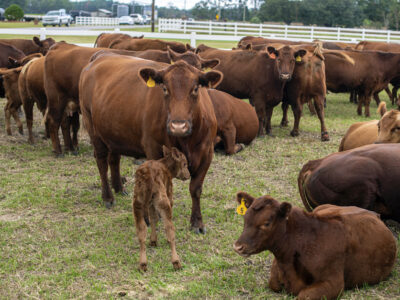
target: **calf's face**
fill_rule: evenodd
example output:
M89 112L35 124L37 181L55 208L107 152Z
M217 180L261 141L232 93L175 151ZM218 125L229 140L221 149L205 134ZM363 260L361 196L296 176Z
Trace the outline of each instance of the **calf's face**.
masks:
M174 174L176 178L180 179L181 180L186 180L190 178L190 173L188 169L188 165L187 160L185 155L177 149L178 148L173 147L170 149L165 146L163 146L163 156L171 161L171 167Z
M287 81L291 80L292 76L295 66L295 61L301 61L302 57L308 52L304 49L296 50L289 46L285 46L277 50L275 47L269 46L267 50L271 58L275 59L275 63L279 74L279 79L283 81Z
M376 144L383 143L400 143L400 112L395 110L391 110L384 115L381 119L378 124L378 136L375 142Z
M182 137L189 136L192 132L193 113L198 109L201 94L200 87L207 87L214 88L221 82L223 75L217 71L212 71L204 73L181 61L161 70L156 70L152 68L143 68L139 70L139 75L150 89L156 85L161 87L163 95L164 101L166 101L167 109L168 113L166 126L168 134L178 137Z
M237 195L237 199L238 203L241 203L243 198L247 210L244 216L244 228L242 233L238 240L233 245L235 251L240 255L245 257L262 252L263 251L269 249L273 239L278 235L284 233L286 226L286 219L291 209L291 205L286 202L281 203L269 196L263 196L257 199L244 192L239 192Z
M40 40L39 38L35 37L33 39L34 43L38 45L39 47L39 52L44 55L48 52L49 48L54 44L55 44L55 40L51 38L48 38L44 40Z

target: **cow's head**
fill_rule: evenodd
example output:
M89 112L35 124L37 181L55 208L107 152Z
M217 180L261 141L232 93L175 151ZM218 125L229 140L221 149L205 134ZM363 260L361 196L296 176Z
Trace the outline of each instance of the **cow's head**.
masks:
M289 46L284 46L278 49L272 46L268 46L267 48L270 58L275 59L276 67L279 75L279 79L283 81L288 81L291 79L294 69L296 61L301 61L302 57L308 52L304 49L296 50Z
M186 156L176 148L174 146L170 149L164 145L163 144L162 150L163 148L163 156L166 160L167 164L167 166L173 176L181 180L186 180L190 178L190 173L188 169L188 164Z
M378 136L375 142L376 144L385 143L400 143L400 111L396 110L392 110L385 113L378 123Z
M190 135L192 130L193 113L199 105L199 99L202 92L199 88L206 87L215 88L221 81L223 77L222 73L217 71L212 71L205 73L189 65L184 62L180 61L161 70L156 70L152 68L143 68L139 70L139 75L148 87L153 88L157 85L161 88L162 93L167 106L168 115L167 120L167 132L173 136L182 137Z
M286 221L291 209L291 204L284 202L281 203L269 196L263 196L257 199L244 192L239 192L237 195L237 200L240 204L243 198L244 203L247 208L247 210L244 216L244 228L242 234L233 246L235 251L240 255L246 257L260 252L270 248L275 238L282 235L286 229Z
M35 44L39 47L39 51L38 52L44 55L48 52L49 48L54 44L55 44L55 40L51 38L48 38L44 40L41 40L37 37L33 37L33 40Z
M181 54L174 51L168 47L168 55L171 62L171 64L181 60L186 62L188 64L200 70L209 71L209 69L211 69L215 67L219 64L219 60L217 59L203 59L199 56L193 52L189 51L186 52Z

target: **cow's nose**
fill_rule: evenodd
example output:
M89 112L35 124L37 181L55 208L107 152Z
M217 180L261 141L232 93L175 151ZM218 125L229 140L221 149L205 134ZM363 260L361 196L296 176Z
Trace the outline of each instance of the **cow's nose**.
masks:
M280 79L283 80L289 80L290 78L290 74L288 73L281 73L280 75Z
M170 131L173 135L178 136L183 136L189 134L190 134L190 124L188 121L182 120L175 120L170 122Z
M244 246L243 245L239 245L235 243L234 245L233 243L233 247L235 251L235 252L239 253L243 250Z

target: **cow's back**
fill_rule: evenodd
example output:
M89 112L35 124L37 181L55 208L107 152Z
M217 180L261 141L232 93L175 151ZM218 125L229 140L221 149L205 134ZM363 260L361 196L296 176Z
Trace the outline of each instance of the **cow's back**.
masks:
M373 121L359 122L355 123L351 125L342 139L339 147L339 151L344 151L352 149L366 145L373 144L376 140L378 136L378 120L371 120Z

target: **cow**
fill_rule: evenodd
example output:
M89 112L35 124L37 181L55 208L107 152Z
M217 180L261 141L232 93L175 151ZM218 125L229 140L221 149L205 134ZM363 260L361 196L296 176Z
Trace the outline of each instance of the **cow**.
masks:
M141 39L144 37L143 35L139 36L135 36L133 37L127 34L119 33L101 33L96 39L95 43L94 44L94 48L108 48L111 43L116 40L135 39Z
M111 181L115 192L123 192L119 169L120 156L125 155L155 159L161 158L163 145L176 148L184 153L188 160L191 179L189 188L192 199L191 225L196 233L205 233L200 207L200 199L203 181L213 157L213 144L217 130L217 123L213 107L206 88L216 87L222 80L223 74L217 71L202 72L184 62L178 62L171 65L130 57L109 54L98 57L81 72L79 96L84 125L88 132L94 147L96 161L99 169L102 185L102 197L107 207L111 207L115 203L107 178L108 165L111 170Z
M22 59L26 56L22 51L11 45L0 42L0 68L10 68L17 67L19 66L15 64L15 61Z
M326 95L325 71L324 58L321 47L317 43L317 46L310 46L306 45L294 46L294 48L298 47L307 49L307 54L301 58L297 59L292 80L285 85L284 95L282 105L283 113L283 117L281 121L281 126L288 126L287 116L288 106L291 105L294 116L294 124L293 129L290 134L294 137L299 135L299 126L303 104L310 102L313 97L314 101L314 105L321 125L321 141L329 141L329 135L326 128L324 120L324 102Z
M327 89L335 93L344 92L348 92L355 90L359 96L359 100L357 112L360 116L362 113L362 106L365 105L365 116L370 117L369 105L371 100L371 96L376 92L385 88L393 78L400 76L400 68L395 67L400 64L400 53L389 53L377 51L357 51L353 50L341 51L330 50L330 53L324 53L325 59Z
M52 45L55 44L55 40L51 38L46 38L48 39L41 40L37 37L33 37L33 39L32 40L26 39L0 39L0 43L8 44L11 45L20 50L26 55L32 54L35 53L40 53L44 55L46 55L47 52Z
M26 119L27 126L28 132L28 142L33 145L34 139L32 131L33 119L33 107L35 103L42 114L44 115L47 107L47 99L44 87L44 70L45 56L40 58L33 59L21 69L21 73L18 80L18 87L20 96L23 106ZM48 124L46 122L46 137L49 138Z
M247 209L244 216L244 226L242 234L234 244L234 249L240 256L247 257L268 250L274 255L268 284L269 288L275 292L281 292L283 288L289 293L295 295L300 300L338 299L343 290L362 286L366 284L376 284L390 276L397 257L396 240L391 232L375 213L354 206L342 207L327 204L319 206L311 213L305 211L286 202L280 202L267 195L257 198L240 191L237 195L237 201L244 204Z
M371 120L373 121L358 122L351 125L342 139L339 148L339 152L348 150L356 148L362 146L374 143L377 139L378 135L378 128L379 120ZM385 129L391 132L391 128L396 128L395 123L391 120L396 121L396 117L392 118L392 116L396 114L390 114L391 117L385 117L385 120L381 119L382 123L386 125L386 124L390 123L390 126L384 126L389 128ZM377 113L381 115L379 116L383 117L387 111L385 102L381 102L378 107ZM399 133L394 130L393 134L397 135Z
M400 221L400 202L398 201L399 187L397 183L397 179L400 175L400 144L372 144L341 152L334 153L324 158L310 161L304 165L298 176L298 185L300 193L304 206L310 211L318 205L327 204L331 204L343 206L348 206L352 205L367 209L372 210L380 214L382 218Z
M282 99L285 84L291 79L295 66L295 59L298 57L303 57L307 51L303 49L295 50L290 46L285 46L279 49L269 46L267 51L229 51L205 47L201 45L197 49L198 54L203 58L212 59L220 59L220 64L214 68L226 75L218 88L238 98L248 98L255 108L259 121L259 136L264 135L264 127L267 134L271 134L271 118L274 106L278 105Z
M181 264L180 259L176 251L175 238L175 229L172 221L173 193L173 188L172 179L177 178L181 180L188 180L190 176L185 155L174 147L170 149L163 145L163 158L156 160L148 160L137 169L135 173L135 183L133 201L133 214L138 238L140 246L140 256L139 269L142 271L147 271L146 243L147 227L145 222L145 218L148 214L150 218L151 231L150 246L157 246L157 232L158 214L162 218L165 228L167 239L171 249L171 261L175 270L181 269Z
M189 46L179 42L159 40L157 39L125 39L121 40L116 40L112 42L109 46L109 48L127 50L134 51L155 50L162 50L166 51L168 46L173 50L179 53L183 53L187 51L193 49Z

